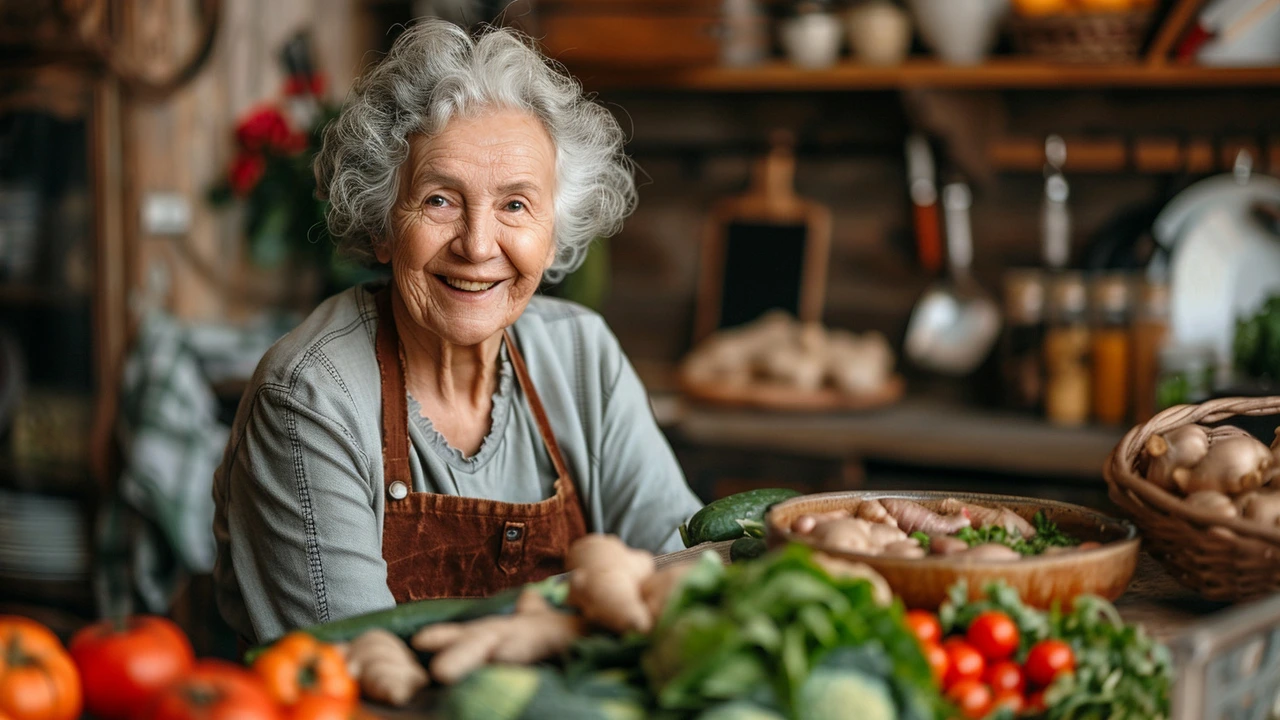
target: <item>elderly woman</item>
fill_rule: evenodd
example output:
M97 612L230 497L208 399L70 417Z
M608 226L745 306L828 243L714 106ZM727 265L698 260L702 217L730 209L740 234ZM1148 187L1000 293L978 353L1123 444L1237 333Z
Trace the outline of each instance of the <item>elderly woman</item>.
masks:
M572 303L534 295L542 283L558 281L579 264L591 239L615 232L636 201L634 183L617 121L513 31L494 28L474 39L453 25L430 20L407 29L381 63L356 83L340 117L326 129L316 176L330 199L329 228L351 254L391 266L386 287L359 287L330 298L263 358L241 405L215 482L218 604L229 625L249 642L271 639L294 627L346 617L421 598L482 596L559 572L568 543L590 531L615 533L630 545L659 552L680 548L676 527L700 507L653 418L644 387L601 317Z

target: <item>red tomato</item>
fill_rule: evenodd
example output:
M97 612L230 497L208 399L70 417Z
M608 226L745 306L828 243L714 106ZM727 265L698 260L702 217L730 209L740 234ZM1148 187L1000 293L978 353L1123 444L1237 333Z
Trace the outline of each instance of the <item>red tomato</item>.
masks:
M86 711L103 720L123 720L137 715L156 692L191 670L195 661L192 646L180 629L166 618L153 616L134 616L119 624L112 621L106 621L81 629L72 639L69 649L81 675Z
M952 686L947 692L947 698L955 704L965 718L977 719L982 718L989 712L992 706L993 696L991 689L976 680L963 680Z
M979 681L985 670L985 661L982 655L964 640L957 637L944 641L943 648L948 653L949 667L942 687L949 688L962 681L967 680Z
M1024 691L1025 681L1021 667L1014 661L1000 661L989 666L983 676L983 681L990 686L997 695L1006 692L1015 692L1020 694Z
M924 610L909 610L906 615L906 622L908 626L921 643L940 643L942 634L940 621L936 615Z
M139 716L139 720L281 720L281 714L277 704L254 674L233 664L215 660L201 660L187 676L171 684L155 695L145 711Z
M1065 641L1050 639L1040 642L1031 648L1024 666L1025 676L1030 683L1041 687L1049 685L1062 672L1071 672L1074 668L1074 653Z
M1016 714L1022 711L1024 707L1024 699L1021 692L995 691L995 697L990 707L990 711L1002 709L1008 709Z
M950 660L947 651L939 645L935 643L924 643L921 649L932 670L935 680L941 687L947 678L948 670L950 666Z
M966 635L968 642L976 648L986 659L994 661L1007 659L1019 648L1020 634L1016 625L1006 614L996 611L989 611L981 614L971 623Z

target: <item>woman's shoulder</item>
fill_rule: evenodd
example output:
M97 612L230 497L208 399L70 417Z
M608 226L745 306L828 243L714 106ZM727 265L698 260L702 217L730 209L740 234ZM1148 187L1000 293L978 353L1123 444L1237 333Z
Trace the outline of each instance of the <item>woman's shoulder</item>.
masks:
M551 356L571 370L592 367L611 368L615 369L623 357L623 351L617 339L602 316L593 310L572 301L540 295L532 299L524 312L515 324L515 335L524 353Z
M367 287L357 285L325 300L295 328L280 339L269 349L257 367L252 384L256 387L269 387L291 394L315 389L319 386L350 386L355 377L371 373L376 379L377 371L374 350L377 316L375 300Z

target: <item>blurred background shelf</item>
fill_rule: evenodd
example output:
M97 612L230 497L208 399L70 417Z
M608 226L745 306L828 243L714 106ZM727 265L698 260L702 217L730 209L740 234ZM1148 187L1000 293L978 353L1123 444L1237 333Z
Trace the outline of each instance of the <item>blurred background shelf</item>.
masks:
M1280 85L1280 67L1243 67L1235 68L1164 64L1138 64L1115 66L1055 64L1022 59L994 59L973 67L947 65L935 60L915 59L896 67L875 67L845 61L827 69L808 70L780 60L745 69L716 66L635 71L569 66L587 87L595 89L636 89L681 91L758 92L789 92L890 90L909 88L967 89L1156 88L1194 88L1261 87Z
M720 410L682 403L674 415L665 415L672 431L685 442L722 448L774 452L833 459L852 458L925 466L1033 476L1051 476L1100 485L1103 462L1127 429L1092 426L1076 428L1056 427L1036 417L1013 413L983 410L914 396L893 407L868 413L819 415Z

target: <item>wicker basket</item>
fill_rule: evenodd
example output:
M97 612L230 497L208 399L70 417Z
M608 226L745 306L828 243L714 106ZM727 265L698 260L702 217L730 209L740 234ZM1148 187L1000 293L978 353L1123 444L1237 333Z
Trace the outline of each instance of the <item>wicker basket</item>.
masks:
M1148 438L1191 423L1212 424L1240 415L1261 416L1280 414L1280 397L1222 398L1195 405L1182 405L1166 409L1146 423L1130 430L1109 456L1104 471L1111 499L1130 514L1143 533L1144 548L1165 566L1173 577L1208 600L1235 601L1254 598L1280 590L1280 528L1270 528L1238 518L1222 518L1188 506L1174 495L1145 480L1137 470L1139 456Z
M1051 62L1090 64L1119 64L1135 62L1139 57L1152 19L1152 12L1148 10L1105 13L1092 13L1012 18L1011 28L1014 47L1020 53Z

